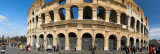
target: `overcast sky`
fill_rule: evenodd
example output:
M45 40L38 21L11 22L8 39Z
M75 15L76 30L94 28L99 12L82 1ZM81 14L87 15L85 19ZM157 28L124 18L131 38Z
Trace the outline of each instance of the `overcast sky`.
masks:
M26 35L27 33L27 13L29 8L32 4L35 1L33 0L1 0L0 3L0 36L4 35L8 36L9 34L9 36L22 35ZM160 3L159 4L160 0L134 0L143 10L145 14L145 16L149 18L150 36L149 34L150 38L151 39L155 38L160 39L160 17L159 19L160 13L160 5L159 7Z

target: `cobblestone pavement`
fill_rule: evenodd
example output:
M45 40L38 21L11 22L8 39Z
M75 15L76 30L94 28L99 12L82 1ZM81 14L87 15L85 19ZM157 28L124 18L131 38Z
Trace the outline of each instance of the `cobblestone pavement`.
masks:
M59 52L45 52L41 53L43 52L32 51L28 52L19 50L18 48L7 47L6 52L6 54L59 54ZM123 51L115 51L111 52L107 51L95 51L95 54L127 54ZM63 50L64 54L92 54L91 51L64 51ZM148 54L148 52L139 52L136 54Z

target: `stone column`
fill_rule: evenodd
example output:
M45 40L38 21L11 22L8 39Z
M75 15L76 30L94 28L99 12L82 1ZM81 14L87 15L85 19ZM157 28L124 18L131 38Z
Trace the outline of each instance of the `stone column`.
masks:
M81 29L78 29L78 32L77 41L76 45L77 43L76 50L81 50L82 41L81 34Z
M93 34L92 41L92 45L94 48L95 44L95 34L96 30L93 30Z
M59 14L58 10L55 10L54 13L54 22L60 21L61 20Z
M98 1L96 0L92 0L93 2L93 4L98 4Z
M47 23L51 22L51 18L49 14L50 13L46 13L45 18L45 23Z
M108 22L109 22L109 16L110 18L109 14L110 16L110 11L106 11L105 21Z
M131 17L127 16L128 18L128 27L130 27L131 19Z
M56 35L56 31L53 31L53 35L52 33L53 37L53 45L56 46L57 46L57 37L59 36Z
M47 38L44 34L44 49L47 49Z
M93 10L93 16L92 14L93 18L92 20L97 20L97 8L93 8L92 12Z
M39 36L37 36L37 37L36 41L37 39L36 44L37 49L38 48L40 44L39 43Z
M33 36L31 34L31 40L30 45L33 46Z
M135 18L135 22L134 27L135 32L137 32L137 20Z
M67 20L71 19L70 10L70 8L66 8L65 11L66 9L66 20Z
M78 20L82 20L83 18L83 8L79 8Z
M127 40L127 46L129 46L130 42L130 36Z
M117 24L120 24L120 14L118 12L117 17Z
M139 30L139 34L141 34L141 22L140 20Z
M117 50L120 50L121 46L121 40L119 38L117 41Z
M66 36L65 41L65 50L70 50L69 45L69 41L68 30L66 30L65 38Z
M136 46L136 38L134 38L134 46Z
M71 2L71 0L66 0L66 3L70 4Z
M141 47L141 39L139 39L139 47Z
M104 50L109 50L109 35L106 34L110 31L105 31L105 35L104 42Z

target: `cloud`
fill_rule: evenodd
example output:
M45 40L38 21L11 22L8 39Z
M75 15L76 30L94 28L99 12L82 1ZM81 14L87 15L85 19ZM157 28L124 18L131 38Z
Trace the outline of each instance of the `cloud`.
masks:
M149 33L150 32L149 36L151 37L154 36L159 36L160 38L160 28L152 28L154 29L150 29Z
M0 15L0 22L7 21L8 20L7 17Z

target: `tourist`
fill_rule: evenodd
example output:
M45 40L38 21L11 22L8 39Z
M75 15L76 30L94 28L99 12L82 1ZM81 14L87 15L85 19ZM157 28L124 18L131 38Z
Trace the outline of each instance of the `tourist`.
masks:
M5 51L6 47L4 43L1 43L1 54L5 54Z
M154 54L154 50L153 47L150 47L149 52L149 54Z
M136 47L132 48L134 49L134 54L136 54L137 48Z
M20 50L22 50L23 46L22 48L22 44L20 44L19 48L20 46Z
M129 54L129 47L125 47L126 53Z

